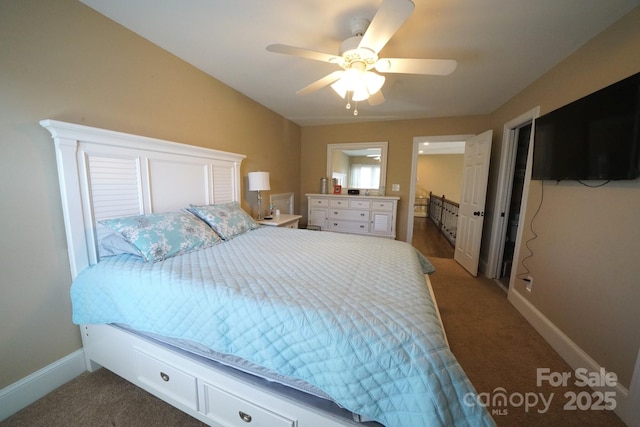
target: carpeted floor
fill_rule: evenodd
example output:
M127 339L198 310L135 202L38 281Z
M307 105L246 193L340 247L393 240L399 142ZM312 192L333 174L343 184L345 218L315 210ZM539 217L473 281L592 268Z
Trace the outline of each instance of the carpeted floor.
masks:
M501 392L508 398L507 405L496 405L489 407L498 426L625 426L611 411L566 410L562 407L568 403L565 393L591 392L579 387L553 387L536 385L536 368L549 368L550 372L573 372L506 299L506 294L491 280L472 277L451 259L430 258L437 271L430 276L451 348L479 393L486 393L490 400ZM202 426L203 424L107 371L103 369L91 374L87 372L1 423L2 426L56 427L95 426ZM525 400L532 404L525 410ZM533 399L535 395L538 399L537 404Z
M500 426L622 426L626 425L610 410L565 410L564 405L571 405L569 396L573 393L590 392L592 390L574 386L571 379L566 387L550 387L545 381L542 386L537 387L537 368L549 368L549 372L570 373L574 379L573 371L507 300L507 294L492 280L481 277L474 278L452 259L430 258L437 270L430 278L452 351L479 393L487 393L492 399L502 392L509 400L507 404L490 407L495 421ZM520 398L528 399L530 403L528 411ZM548 407L542 400L549 402Z

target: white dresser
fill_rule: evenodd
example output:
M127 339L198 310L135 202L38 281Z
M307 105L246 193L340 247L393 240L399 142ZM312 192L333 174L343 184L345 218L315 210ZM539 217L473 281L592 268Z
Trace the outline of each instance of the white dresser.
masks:
M308 201L308 225L318 227L322 230L356 234L364 234L385 237L395 239L396 235L396 222L398 197L368 196L334 195L330 194L306 194Z

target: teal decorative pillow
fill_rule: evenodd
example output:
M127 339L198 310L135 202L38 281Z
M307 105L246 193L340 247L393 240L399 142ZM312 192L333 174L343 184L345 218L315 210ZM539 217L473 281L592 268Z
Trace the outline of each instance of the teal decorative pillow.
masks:
M248 231L259 227L259 224L254 221L240 206L238 202L231 202L223 204L198 206L192 205L188 210L203 220L224 240L229 240Z
M100 258L128 253L139 257L141 256L140 252L137 248L127 241L118 233L111 233L99 241L98 248Z
M214 245L221 240L212 229L189 212L172 212L166 213L135 216L105 220L99 222L119 234L139 251L141 256L148 262L157 262L171 257Z

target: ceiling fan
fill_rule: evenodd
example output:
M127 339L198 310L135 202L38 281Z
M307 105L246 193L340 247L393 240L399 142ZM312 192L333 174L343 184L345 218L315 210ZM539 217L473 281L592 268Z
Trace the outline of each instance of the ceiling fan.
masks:
M343 99L347 99L347 109L351 108L350 102L368 100L370 105L378 105L385 101L380 90L386 78L378 73L394 73L436 75L450 75L455 69L458 61L439 59L394 58L379 58L378 54L413 11L415 5L409 0L384 0L371 21L365 18L353 18L350 23L352 36L341 43L339 55L335 55L282 44L270 44L266 49L271 52L292 55L339 65L341 69L333 72L297 91L299 95L308 94L330 85ZM353 115L358 114L357 103Z

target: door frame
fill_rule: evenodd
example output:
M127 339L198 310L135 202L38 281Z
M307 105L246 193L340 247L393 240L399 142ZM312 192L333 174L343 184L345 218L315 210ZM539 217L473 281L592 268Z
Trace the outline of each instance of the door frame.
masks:
M517 140L519 129L539 117L540 107L537 106L504 124L499 165L498 185L493 210L491 225L490 241L484 274L488 278L495 279L499 270L498 262L502 259L508 221L507 215L501 216L502 212L507 212L512 190L513 178L517 148ZM532 127L529 157L532 151L534 130ZM525 195L528 191L527 181L523 191L523 203L526 199ZM519 247L521 233L517 233L515 245Z
M472 137L477 136L474 134L460 134L456 135L423 136L415 136L413 139L412 162L411 167L411 173L409 195L409 205L407 217L407 229L406 242L410 244L412 243L414 216L414 210L413 205L415 200L416 188L418 154L419 145L424 142L437 143L459 141L465 141Z

